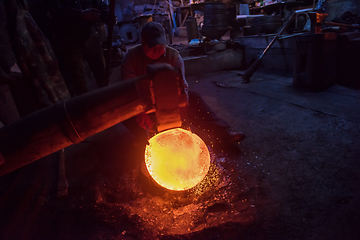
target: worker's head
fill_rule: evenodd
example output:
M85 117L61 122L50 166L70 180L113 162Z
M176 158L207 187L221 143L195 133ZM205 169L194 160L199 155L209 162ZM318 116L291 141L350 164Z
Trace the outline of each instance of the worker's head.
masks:
M141 40L144 52L146 56L152 59L157 59L164 55L165 54L166 46L166 41L165 30L161 24L157 22L149 22L144 25L143 26L141 30Z

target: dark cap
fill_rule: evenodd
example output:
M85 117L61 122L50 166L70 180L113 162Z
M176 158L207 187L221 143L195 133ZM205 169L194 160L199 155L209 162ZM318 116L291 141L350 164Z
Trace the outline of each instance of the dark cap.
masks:
M165 35L165 30L161 24L157 22L149 22L145 24L144 24L141 30L141 38L149 47L153 47L160 44L165 44L167 43Z

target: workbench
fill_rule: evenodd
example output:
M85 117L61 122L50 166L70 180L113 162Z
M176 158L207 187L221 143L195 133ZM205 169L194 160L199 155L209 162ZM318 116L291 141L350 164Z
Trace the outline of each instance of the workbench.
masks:
M285 2L275 3L264 6L254 7L250 7L249 10L250 14L253 15L259 14L270 15L274 13L274 12L281 15L282 16L284 16L284 12L287 10L299 9L303 7L303 6L307 4L303 1L298 1L294 2Z

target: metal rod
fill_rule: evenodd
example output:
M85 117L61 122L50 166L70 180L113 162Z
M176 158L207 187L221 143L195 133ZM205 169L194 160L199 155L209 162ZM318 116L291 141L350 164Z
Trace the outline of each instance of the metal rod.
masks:
M265 49L258 59L250 66L248 70L246 70L243 76L243 83L249 83L251 77L257 69L261 64L261 61L263 57L271 47L274 43L279 37L287 28L294 19L296 17L296 13L293 13L289 20L286 21L283 25L281 29L280 29L272 40Z
M279 37L287 28L295 17L296 15L296 13L293 13L289 20L284 24L280 30L265 49L261 55L260 55L259 59L262 59L263 57L266 53L271 47L274 43Z
M107 46L106 66L106 77L105 75L107 85L109 83L110 79L111 59L112 53L112 45L114 28L115 12L115 0L110 0L109 5L109 20L107 24L108 26Z
M61 149L58 153L58 165L59 169L58 174L57 195L58 198L67 196L68 192L68 186L69 186L66 178L65 169L65 154L64 149Z

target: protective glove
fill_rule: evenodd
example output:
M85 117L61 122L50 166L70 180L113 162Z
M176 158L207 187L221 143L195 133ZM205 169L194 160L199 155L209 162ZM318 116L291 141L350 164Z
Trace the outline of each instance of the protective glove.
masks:
M148 127L148 130L151 132L155 132L156 125L154 121L144 112L143 112L138 115L137 114L136 120L139 126L144 129L146 130L146 127Z

